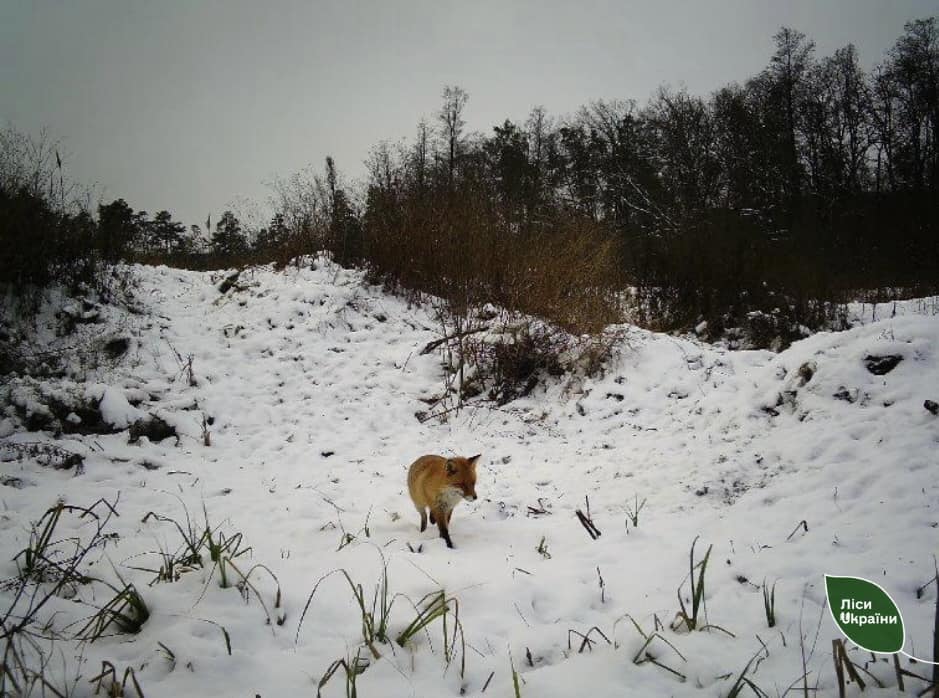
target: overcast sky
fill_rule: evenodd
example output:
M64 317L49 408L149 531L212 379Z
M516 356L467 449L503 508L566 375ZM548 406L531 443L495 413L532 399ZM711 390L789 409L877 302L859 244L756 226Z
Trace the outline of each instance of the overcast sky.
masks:
M523 120L533 105L544 105L552 115L563 115L596 98L633 98L644 102L659 84L684 85L701 96L728 82L744 80L765 66L773 49L772 36L782 24L797 28L815 40L819 56L853 41L866 68L878 62L910 19L939 15L939 0L677 0L601 2L497 1L262 2L258 0L202 2L116 0L112 2L0 0L0 122L35 134L43 125L63 141L70 173L79 181L101 185L106 200L123 196L133 207L153 212L165 207L186 223L202 222L241 197L265 198L265 182L333 155L340 170L349 177L361 176L368 149L378 141L411 137L421 116L434 117L444 84L459 84L471 94L465 117L471 130L484 130L506 118Z

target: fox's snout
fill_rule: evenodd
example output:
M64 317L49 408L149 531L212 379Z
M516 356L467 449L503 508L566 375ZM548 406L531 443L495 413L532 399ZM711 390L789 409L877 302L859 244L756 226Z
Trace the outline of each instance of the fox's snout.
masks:
M464 495L464 500L469 502L474 501L478 499L478 498L474 491L473 493L468 493Z

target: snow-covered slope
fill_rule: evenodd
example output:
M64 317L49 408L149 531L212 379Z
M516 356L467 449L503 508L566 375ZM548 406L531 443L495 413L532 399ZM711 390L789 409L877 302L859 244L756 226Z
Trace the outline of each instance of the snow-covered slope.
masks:
M726 695L750 661L747 677L771 696L807 681L815 695L837 695L830 640L839 637L825 607L824 574L856 575L877 581L897 599L907 625L907 652L931 658L935 585L916 593L932 577L939 544L938 418L922 407L925 399L939 400L939 317L913 313L809 338L780 353L731 351L629 327L600 378L557 381L499 409L479 402L441 422L414 417L444 385L440 354L418 352L439 334L429 311L362 284L360 274L321 263L315 268L243 272L238 287L222 295L209 274L159 268L136 268L149 314L127 319L132 346L119 363L90 369L75 385L99 398L114 429L152 412L177 430L179 439L129 441L128 432L63 437L57 442L85 456L83 474L43 467L34 459L4 462L0 547L4 578L17 574L12 557L29 543L29 526L59 499L79 505L121 496L108 530L117 537L90 557L102 575L135 583L152 614L139 633L99 638L77 658L70 642L60 640L70 675L81 671L78 695L88 694L104 659L133 670L147 696L312 695L333 660L353 657L362 644L362 616L344 575L322 576L342 568L370 599L385 564L392 604L388 635L357 682L359 696L513 695L513 662L523 696ZM456 548L450 551L431 528L422 534L406 491L406 466L422 453L482 454L476 503L459 505L450 526ZM221 588L211 565L182 573L178 582L153 582L163 551L176 551L183 543L175 524L145 516L150 512L204 526L205 518L227 538L239 533L250 552L234 560L255 589ZM463 640L448 667L439 620L402 648L393 640L416 616L413 603L440 589L458 601ZM689 553L698 561L712 545L705 576L706 630L669 629L679 609L677 589L689 604ZM895 693L893 664L856 650L851 655ZM768 629L760 584L775 585L776 627ZM59 600L60 628L95 609ZM54 387L18 383L21 417L30 400ZM901 356L888 373L871 373L868 357ZM587 509L601 536L593 541L574 513ZM17 431L7 441L52 441L51 436ZM323 695L343 695L342 668ZM108 601L80 588L77 598L100 605ZM274 609L276 585L261 563L280 581L281 605ZM636 656L659 622L659 636ZM218 626L230 636L230 656ZM629 517L643 501L636 526Z

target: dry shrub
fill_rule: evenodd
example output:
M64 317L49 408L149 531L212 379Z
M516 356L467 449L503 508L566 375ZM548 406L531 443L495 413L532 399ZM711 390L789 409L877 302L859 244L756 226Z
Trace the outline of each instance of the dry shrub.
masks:
M623 327L615 327L590 335L575 336L555 325L531 317L515 316L514 321L504 320L500 329L486 334L476 334L466 337L460 345L454 343L450 349L456 353L462 351L463 363L471 369L461 391L462 398L470 398L483 393L500 406L518 398L527 396L547 377L569 376L576 379L599 374L613 354L615 347L624 343Z
M469 397L487 388L487 397L500 405L530 394L544 375L559 376L565 372L564 356L570 347L572 338L568 334L536 321L528 321L519 324L493 338L473 338L463 343L464 359L474 369L471 390L462 389L464 396Z
M311 229L303 229L289 235L282 243L269 249L263 256L273 262L275 269L285 269L291 262L311 256L315 257L322 247L320 236Z
M604 328L622 319L617 302L620 284L618 248L606 227L583 216L559 213L535 229L521 230L505 221L492 197L483 189L466 183L457 191L429 191L420 196L397 198L393 192L373 192L365 223L365 253L371 282L381 281L391 290L430 295L442 301L437 310L444 336L452 338L445 346L461 400L483 393L501 405L530 393L543 377L573 371L596 372L609 352L602 341L588 342L589 337L599 338ZM497 318L480 319L479 310L492 304L502 309ZM486 326L488 334L477 333Z
M528 239L518 240L508 262L515 267L506 271L512 278L506 305L511 309L546 319L575 335L595 335L607 326L622 319L616 301L619 276L617 251L613 240L599 225L585 220L569 219L562 222L558 230L534 235Z
M366 222L366 257L371 279L383 281L389 288L411 288L446 300L453 314L464 316L473 308L493 302L509 311L534 315L576 334L591 334L620 319L616 303L619 275L617 247L611 235L599 224L584 217L561 215L536 231L518 231L506 223L485 193L466 187L458 192L429 194L425 197L389 206L389 213Z

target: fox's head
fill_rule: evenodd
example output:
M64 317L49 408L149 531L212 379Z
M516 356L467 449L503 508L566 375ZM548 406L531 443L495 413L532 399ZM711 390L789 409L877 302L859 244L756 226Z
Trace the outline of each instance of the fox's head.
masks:
M448 483L452 486L461 490L466 501L475 501L477 498L475 488L477 476L476 469L476 465L481 453L469 458L459 457L455 457L447 459L446 464L446 471Z

